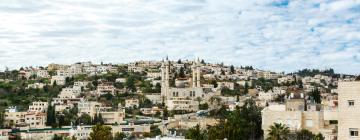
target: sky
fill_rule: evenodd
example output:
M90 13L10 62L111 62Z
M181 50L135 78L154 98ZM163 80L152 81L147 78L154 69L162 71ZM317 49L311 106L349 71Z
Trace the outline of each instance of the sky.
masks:
M171 60L203 58L206 62L231 64L237 66L251 65L266 70L291 72L305 68L317 68L321 69L334 68L336 72L352 74L360 74L360 0L251 0L93 0L0 0L0 71L6 67L15 68L22 66L44 66L51 63L69 64L81 61L87 61L111 63L125 63L137 60L160 60L168 55Z

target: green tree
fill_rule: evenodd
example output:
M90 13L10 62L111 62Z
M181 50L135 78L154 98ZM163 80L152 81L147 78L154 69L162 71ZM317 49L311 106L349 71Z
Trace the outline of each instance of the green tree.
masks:
M161 135L161 131L158 127L157 125L151 125L150 128L150 132L149 137L155 137Z
M126 134L122 132L117 132L117 134L116 132L113 140L122 140L126 138Z
M319 134L315 135L314 140L325 140L325 138L321 133L317 133Z
M314 139L315 135L311 132L309 130L303 129L297 132L295 132L296 140L310 140Z
M248 82L245 82L244 89L244 94L248 94L249 92L249 86Z
M190 129L186 131L185 136L186 139L199 140L207 140L206 135L206 134L205 130L201 130L199 125L194 126L196 127L190 128Z
M166 120L167 120L169 116L169 112L166 106L165 105L163 112L163 119Z
M136 87L135 84L136 78L132 75L130 75L127 79L125 83L126 88L131 91L134 92L136 91Z
M304 129L301 130L294 133L295 138L288 137L290 138L288 139L304 140L324 140L324 138L321 133L316 134L316 135L311 132L311 131ZM290 135L291 137L291 134Z
M235 73L235 69L233 65L231 65L230 67L230 71L233 75Z
M199 110L207 110L209 107L210 106L206 103L202 104L199 104Z
M63 140L63 137L61 136L57 136L59 135L55 134L52 139L53 140Z
M78 118L77 123L77 124L81 124L90 125L92 124L92 120L91 116L85 113L81 114L82 115Z
M310 97L317 103L321 103L321 97L320 92L318 88L316 88L310 93Z
M214 87L215 88L219 87L218 86L217 81L216 80L212 80L211 83Z
M100 124L102 124L100 125L104 124L104 121L102 117L101 113L96 113L93 120L93 124L97 124L95 125Z
M274 125L270 126L269 130L268 128L269 135L267 139L268 140L286 140L287 135L291 132L290 131L288 127L283 124L279 123L274 123Z
M112 135L111 130L112 128L108 126L98 124L92 127L92 132L90 134L89 140L112 140Z
M179 71L179 75L177 75L181 78L185 78L185 74L184 69L182 66Z
M55 110L54 106L51 106L50 102L47 109L47 115L46 124L47 126L51 126L55 127L54 126L56 123L56 119Z

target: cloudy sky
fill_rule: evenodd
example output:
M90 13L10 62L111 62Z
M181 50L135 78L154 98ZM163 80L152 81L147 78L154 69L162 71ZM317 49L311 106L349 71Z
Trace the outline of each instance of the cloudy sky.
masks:
M59 0L0 0L0 70L6 67L15 68L22 66L37 65L45 65L49 63L61 63L68 64L80 61L123 63L135 60L160 60L167 55L173 60L182 59L193 59L197 57L203 58L208 62L222 62L226 64L243 65L252 65L262 69L291 72L303 68L335 68L336 72L360 74L360 0L344 0L338 1L318 0L196 0Z

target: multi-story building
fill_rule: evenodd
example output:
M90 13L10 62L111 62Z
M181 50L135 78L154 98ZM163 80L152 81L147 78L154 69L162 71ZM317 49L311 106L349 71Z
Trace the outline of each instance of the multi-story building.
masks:
M52 86L55 82L57 85L65 85L66 81L66 76L52 76L51 80L51 84Z
M25 114L25 123L31 128L42 128L46 126L46 117L47 117L46 113L38 112L29 112Z
M109 93L114 95L115 93L115 88L112 84L108 83L102 83L104 84L99 84L97 87L96 95L98 96Z
M45 127L46 117L46 113L36 111L30 112L18 112L16 108L17 107L11 107L8 109L6 109L5 116L4 121L5 119L5 124L12 127L15 126L35 128L41 128Z
M27 112L18 112L17 108L15 107L8 107L10 108L6 109L4 119L4 124L8 125L9 126L24 126L26 125L25 120L25 114L27 114Z
M28 111L31 112L46 112L48 107L48 102L44 102L38 101L37 102L33 102L31 106L30 104Z
M78 114L79 116L84 113L85 114L87 114L91 116L92 117L94 117L97 111L97 108L101 107L101 103L93 101L89 101L81 100L78 104L78 106L77 104L79 114Z
M236 85L232 82L217 82L218 88L225 88L225 87L231 90L234 90L234 85Z
M63 88L59 95L57 96L60 98L75 98L80 95L81 91L81 89L77 88Z
M167 100L166 104L168 108L168 110L178 110L193 111L197 111L198 109L199 103L196 101L190 99L177 97L173 97L175 98L171 98Z
M45 78L49 78L49 74L47 70L37 70L37 74L36 72L37 77Z
M322 133L326 140L333 140L336 136L335 132L336 130L336 126L329 123L332 120L327 120L334 117L323 116L325 115L338 115L336 114L324 114L324 110L321 110L320 105L316 104L306 104L304 99L300 98L293 98L287 100L285 105L283 104L273 104L266 107L262 110L262 128L264 132L264 138L268 138L268 131L271 125L275 123L279 123L284 124L293 132L303 130L301 129L306 129L316 134L318 133Z
M27 88L40 89L41 89L47 84L41 83L35 83L33 84L28 84Z
M98 109L98 113L101 114L101 115L103 119L105 124L119 124L123 122L123 118L125 118L125 109L121 109L121 108L117 110L114 110L110 107L103 107Z
M340 140L344 139L349 140L360 140L359 132L360 130L360 81L356 81L352 82L339 82L338 85L338 99L339 105L338 126L338 137Z

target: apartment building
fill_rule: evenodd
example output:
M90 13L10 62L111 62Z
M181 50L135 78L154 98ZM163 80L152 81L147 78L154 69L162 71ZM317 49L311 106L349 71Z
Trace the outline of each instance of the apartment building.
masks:
M25 123L29 126L27 127L34 128L44 128L46 126L45 122L46 124L46 120L47 114L46 113L38 112L29 112L25 114Z
M168 108L168 110L178 110L193 111L197 111L198 109L198 102L190 99L178 97L173 97L175 98L171 98L167 100L166 99L166 104Z
M65 85L66 81L66 77L64 76L52 76L51 80L51 84L52 86L55 82L57 85Z
M25 114L26 116L27 112L18 112L17 107L16 109L16 105L15 107L9 107L9 108L5 110L4 121L6 125L11 126L21 126L19 125L23 126L26 125L25 122Z
M99 84L97 87L96 95L98 96L109 93L114 95L115 93L115 88L112 84L108 83L102 83L104 84Z
M57 96L60 98L75 98L80 95L81 91L81 87L80 89L78 88L63 88L59 95Z
M316 134L318 133L322 133L326 140L333 140L336 136L336 126L329 123L328 118L335 118L324 115L338 115L336 114L324 114L324 110L321 109L319 104L308 103L307 104L303 98L293 98L287 100L285 104L272 104L266 107L262 111L262 128L264 132L264 138L268 138L268 128L275 123L281 123L286 125L292 132L299 131L303 129L306 129Z
M31 112L46 112L48 107L48 102L44 102L38 101L37 102L33 102L29 107L28 111Z
M339 116L338 117L338 136L339 140L360 140L359 132L360 130L360 81L355 81L353 82L339 82L338 87Z

